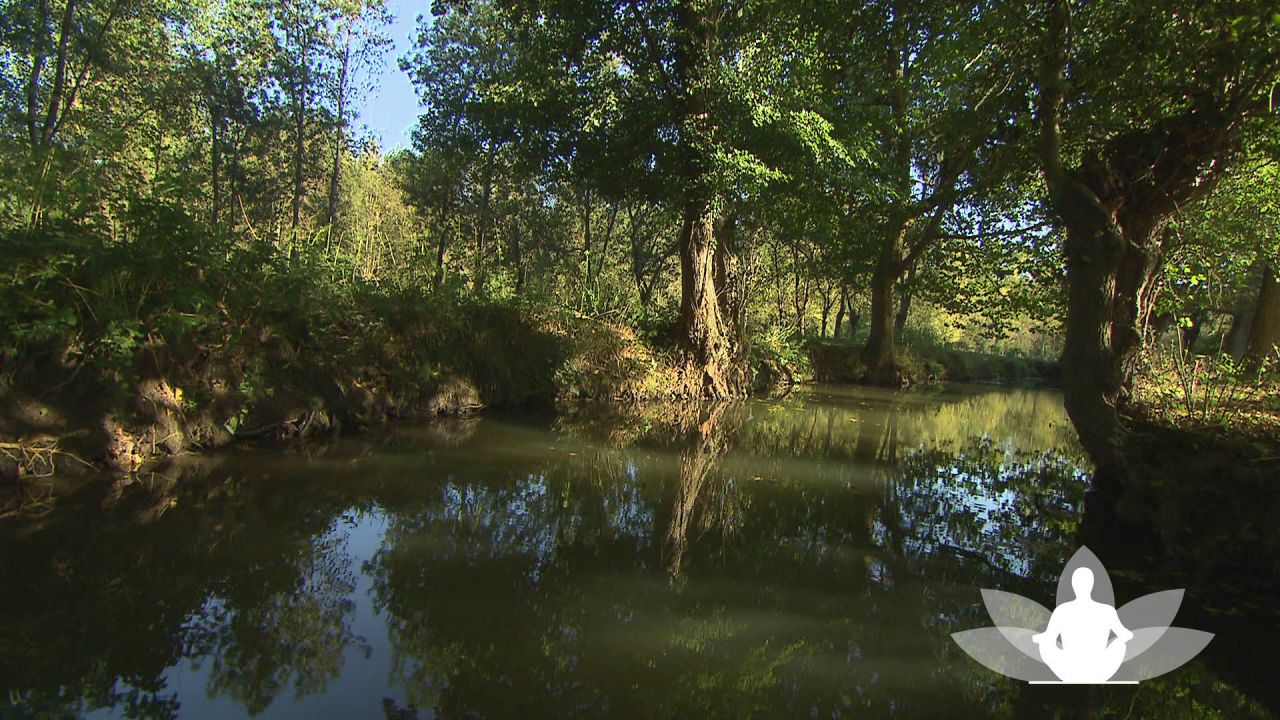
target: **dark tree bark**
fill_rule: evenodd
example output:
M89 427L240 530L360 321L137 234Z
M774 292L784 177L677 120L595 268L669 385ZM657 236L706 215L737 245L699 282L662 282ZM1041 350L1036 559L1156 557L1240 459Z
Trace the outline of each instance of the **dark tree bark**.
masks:
M841 330L844 320L848 303L848 293L847 286L842 284L839 290L839 295L837 299L837 312L834 320L833 337L837 338L841 336Z
M1064 404L1084 446L1100 469L1124 470L1127 430L1120 411L1127 401L1164 252L1168 222L1177 210L1210 190L1238 131L1239 110L1200 104L1178 117L1162 119L1085 147L1078 165L1067 168L1058 117L1063 102L1069 8L1065 2L1056 2L1052 16L1040 74L1037 116L1040 132L1039 153L1051 205L1067 235L1064 246L1068 278L1068 304L1062 357Z
M66 83L70 39L73 31L76 4L75 0L67 0L60 28L57 52L55 59L55 74L50 96L46 105L45 117L40 135L40 144L46 147L52 144L56 132L61 122L60 116ZM38 74L32 77L38 82Z
M882 385L893 385L901 382L901 374L898 367L895 349L895 335L893 297L893 290L898 278L898 267L901 262L901 232L897 232L894 241L886 242L871 278L869 334L863 357L866 368L865 379L869 382Z
M1248 345L1244 356L1247 368L1257 368L1268 360L1276 358L1276 348L1280 343L1280 279L1277 275L1274 264L1269 263L1264 269L1262 282L1255 311L1253 316Z

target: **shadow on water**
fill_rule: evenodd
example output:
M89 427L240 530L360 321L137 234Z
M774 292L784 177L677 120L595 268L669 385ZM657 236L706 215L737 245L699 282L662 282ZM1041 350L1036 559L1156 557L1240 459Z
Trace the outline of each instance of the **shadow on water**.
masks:
M911 394L831 386L788 401L595 409L554 419L511 416L443 422L350 439L300 455L240 450L119 493L82 492L44 519L0 526L0 716L265 717L1205 717L1270 717L1274 699L1229 651L1258 637L1232 624L1242 617L1275 623L1273 603L1226 567L1200 578L1136 550L1135 533L1084 510L1089 477L1056 395L1050 391L973 389ZM999 587L1049 603L1059 571L1078 543L1082 514L1124 597L1177 580L1190 588L1183 624L1219 632L1220 652L1138 688L1033 688L995 675L969 660L948 638L955 631L989 625L978 589ZM1269 669L1275 651L1260 647L1245 657ZM1225 581L1231 594L1212 594Z

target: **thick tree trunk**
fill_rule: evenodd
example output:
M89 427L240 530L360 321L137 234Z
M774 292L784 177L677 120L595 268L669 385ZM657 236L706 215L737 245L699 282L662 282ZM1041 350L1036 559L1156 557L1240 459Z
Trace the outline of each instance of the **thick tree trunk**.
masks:
M1242 359L1247 348L1253 319L1253 310L1238 311L1232 315L1232 321L1223 342L1223 351L1237 360Z
M1068 278L1068 304L1063 355L1064 405L1087 451L1099 465L1121 465L1126 431L1120 415L1120 407L1129 399L1130 387L1141 346L1142 330L1159 266L1161 237L1168 217L1130 217L1125 229L1115 222L1096 223L1103 219L1094 208L1075 207L1063 213L1067 230L1065 249ZM1067 208L1074 201L1060 196L1059 205Z
M746 377L740 361L739 340L723 308L717 278L724 273L718 271L718 245L713 214L709 204L693 201L687 204L680 243L681 293L680 335L687 361L699 377L699 392L706 397L727 398L741 395L746 388Z
M739 334L726 305L737 305L732 296L721 297L731 292L733 267L732 239L717 231L714 159L719 128L713 101L714 76L721 61L719 18L709 3L677 3L674 16L677 37L673 72L687 91L681 99L682 113L687 123L681 150L685 166L680 178L685 198L683 225L679 246L681 273L680 335L685 364L690 371L690 389L711 398L729 398L744 395L748 385Z
M1249 342L1244 356L1247 367L1258 368L1269 359L1276 359L1276 349L1280 342L1280 279L1277 275L1274 264L1268 264L1264 270L1261 286L1249 336Z
M870 292L871 298L869 334L863 357L866 368L864 380L869 383L888 386L900 384L902 380L896 357L893 291L902 271L903 237L905 233L905 223L896 223L887 230L882 250L872 275Z
M871 299L869 326L869 334L863 357L866 367L865 381L882 385L895 385L901 382L901 376L896 362L894 316L892 291L896 278L878 268L873 274L870 291Z
M1064 247L1068 279L1068 303L1062 359L1064 405L1085 449L1098 467L1097 478L1123 474L1128 468L1124 453L1127 435L1120 408L1127 402L1163 254L1168 220L1181 208L1210 191L1238 125L1230 113L1193 111L1084 147L1077 164L1065 165L1076 153L1067 153L1058 117L1065 98L1071 4L1061 0L1052 6L1038 80L1037 116L1040 161L1052 207L1066 233Z

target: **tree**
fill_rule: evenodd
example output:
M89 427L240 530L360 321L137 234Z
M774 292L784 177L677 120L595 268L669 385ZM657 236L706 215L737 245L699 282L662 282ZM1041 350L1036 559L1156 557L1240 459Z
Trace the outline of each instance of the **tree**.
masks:
M348 146L347 129L349 124L348 107L369 85L354 82L355 78L368 77L367 71L380 65L383 51L391 42L384 32L391 19L384 0L349 0L339 5L336 35L331 52L337 70L332 75L330 93L334 111L334 137L327 206L327 224L332 228L337 222L339 206L339 194L343 154Z
M1280 63L1280 26L1272 21L1269 3L1084 3L1056 0L1037 5L1035 17L1043 26L1035 103L1039 134L1039 157L1053 211L1065 230L1068 300L1063 365L1066 407L1086 449L1100 466L1120 468L1126 431L1119 409L1127 400L1173 215L1204 196L1234 159L1250 120L1268 113Z
M309 127L313 109L317 106L318 88L329 82L333 70L324 63L325 52L331 45L329 36L330 26L337 11L327 0L284 0L270 5L272 29L278 45L273 55L275 80L283 98L292 137L289 164L291 171L291 235L296 240L307 194L306 183L308 176L308 145L313 133Z
M152 106L148 94L167 85L162 69L171 49L166 23L172 10L162 3L91 0L6 0L0 4L0 44L4 50L1 108L8 141L27 145L27 159L21 168L29 227L45 220L45 199L55 193L57 165L78 165L94 154L83 145L112 143L112 131L126 133L147 119L129 105ZM87 144L76 123L82 113L97 125L99 132Z
M681 279L680 341L694 393L720 397L739 395L747 389L741 331L731 319L741 316L734 287L736 222L733 205L779 175L764 159L759 139L768 129L794 127L804 110L802 85L790 74L805 66L788 61L804 57L771 5L731 2L577 3L529 1L498 6L483 2L439 4L437 19L423 30L418 51L405 60L428 103L427 116L439 116L443 125L497 142L519 141L523 153L540 155L543 163L586 181L599 195L613 198L636 191L679 209L682 220L677 242Z
M984 209L976 200L1000 185L1017 182L1020 125L1013 121L1019 107L1018 74L1013 63L1012 42L998 37L997 17L981 3L932 2L928 0L871 0L850 9L839 3L824 37L835 66L833 115L847 132L867 134L874 141L867 166L858 169L869 176L846 192L854 198L852 211L865 216L874 264L870 288L869 336L864 354L868 381L893 385L900 381L895 352L896 310L904 317L909 300L895 307L895 288L945 233L970 224L974 211Z

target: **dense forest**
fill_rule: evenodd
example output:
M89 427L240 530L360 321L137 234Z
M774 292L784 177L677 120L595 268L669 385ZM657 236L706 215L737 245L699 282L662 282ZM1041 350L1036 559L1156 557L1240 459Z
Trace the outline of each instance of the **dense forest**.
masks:
M1099 466L1122 465L1134 422L1271 433L1277 403L1268 376L1280 337L1280 16L1269 2L932 2L925 0L774 2L577 2L438 0L420 19L412 48L390 59L389 9L377 0L18 0L0 8L4 277L0 293L6 476L40 474L82 458L128 470L152 457L245 437L298 437L382 419L567 398L737 397L814 377L886 385L1027 375L1059 380L1082 443ZM386 152L360 133L354 108L373 93L370 69L393 60L414 82L423 108L410 148Z
M1280 5L1272 0L355 0L0 0L0 717L677 718L1259 718L1280 717L1280 531ZM369 125L403 110L413 128L397 143ZM1126 687L1039 687L1082 678ZM388 77L417 102L393 108Z

